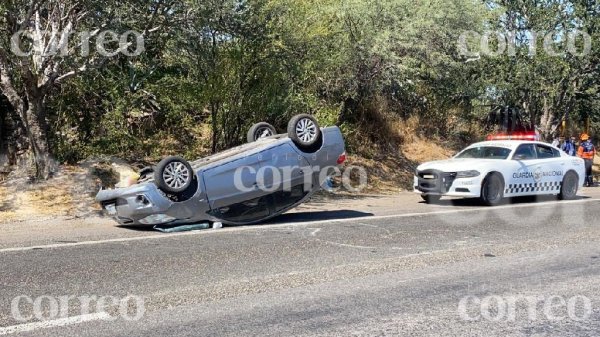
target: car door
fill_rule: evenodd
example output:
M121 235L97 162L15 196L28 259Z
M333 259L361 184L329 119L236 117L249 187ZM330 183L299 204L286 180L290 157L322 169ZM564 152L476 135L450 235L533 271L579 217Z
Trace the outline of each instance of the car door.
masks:
M565 166L566 162L562 159L559 151L553 147L541 144L536 144L536 148L538 164L534 173L534 179L537 184L537 194L556 194L560 192L560 188L564 174Z
M258 154L252 154L247 156L235 159L217 166L209 168L202 173L205 185L207 197L211 208L213 210L241 202L257 198L266 194L257 187L257 173L260 169L260 164L261 156Z
M303 190L309 190L312 182L311 172L308 161L302 156L298 154L290 144L284 143L272 149L260 159L260 169L257 175L257 183L260 188L270 193L283 190L291 191L293 187L306 182L307 184Z
M540 165L540 163L537 157L537 150L534 143L525 143L518 146L513 155L510 164L512 173L509 176L509 180L506 187L505 195L508 196L532 195L536 193L536 182L534 178L534 173Z
M257 176L259 186L269 192L268 198L271 214L280 213L288 209L302 200L312 189L312 170L308 161L302 156L289 144L282 144L270 151L270 157L261 159L261 169Z

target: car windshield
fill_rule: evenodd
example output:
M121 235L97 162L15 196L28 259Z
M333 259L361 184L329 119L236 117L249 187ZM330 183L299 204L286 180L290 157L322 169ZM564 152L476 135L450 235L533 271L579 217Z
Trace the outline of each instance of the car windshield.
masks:
M501 147L482 146L480 147L474 147L468 148L459 153L456 158L466 158L489 159L501 159L499 160L507 159L511 151L510 149Z

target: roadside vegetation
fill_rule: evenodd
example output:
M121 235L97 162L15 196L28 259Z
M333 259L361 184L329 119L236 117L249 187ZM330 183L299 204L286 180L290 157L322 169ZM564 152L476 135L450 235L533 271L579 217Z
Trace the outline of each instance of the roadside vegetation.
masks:
M528 124L536 125L547 140L559 134L562 120L568 121L566 133L579 134L588 124L592 132L600 127L599 75L600 5L594 0L563 1L453 0L308 0L304 1L286 0L120 0L4 0L0 5L0 168L6 173L24 167L26 175L37 180L50 178L56 170L54 163L74 165L89 158L112 156L124 159L140 167L173 153L194 159L242 143L249 127L255 122L268 121L283 131L290 116L300 113L315 114L322 125L339 125L345 134L351 161L368 168L375 189L395 190L408 184L416 162L446 157L466 143L481 139L486 134L486 116L495 105L519 108ZM121 54L102 56L94 46L102 30L122 33L135 30L143 39L143 52L135 56ZM482 41L472 37L492 31L515 33L513 44L499 55L476 54ZM567 35L578 30L591 36L591 49L585 53L584 38L577 39L573 44L582 55L568 53ZM11 50L11 37L22 29L30 34L18 41L22 50L34 50L27 56L18 56ZM544 36L531 43L532 32L550 33L556 55L549 55L543 50ZM84 56L79 34L89 31L90 51ZM135 53L135 35L129 35L125 51ZM469 53L461 50L460 35L471 32L465 42ZM503 46L491 37L488 45L494 51ZM120 46L115 42L106 44L106 49L115 50ZM538 53L530 56L533 45Z

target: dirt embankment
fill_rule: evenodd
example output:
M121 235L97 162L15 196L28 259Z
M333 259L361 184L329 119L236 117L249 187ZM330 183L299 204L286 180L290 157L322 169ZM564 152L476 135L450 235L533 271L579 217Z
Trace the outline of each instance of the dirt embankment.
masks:
M120 160L110 159L90 160L75 166L61 166L52 178L46 181L33 183L27 178L16 171L0 183L0 222L39 219L59 216L74 217L81 217L96 214L101 210L95 202L94 197L101 186L114 186L136 173L128 165Z
M85 170L78 167L62 167L60 171L54 178L42 183L30 183L27 179L21 178L14 179L10 178L0 186L0 221L26 219L60 215L65 216L75 215L81 213L89 212L87 199L91 198L90 193L91 191Z
M407 120L403 120L379 114L370 115L374 120L368 121L359 126L356 133L346 135L347 144L353 154L349 156L348 165L357 165L365 168L368 174L368 184L364 192L371 194L388 194L406 190L412 190L413 177L416 167L424 162L449 158L455 152L450 144L456 145L450 142L425 136L422 131L421 122L418 118L412 117ZM352 175L353 181L357 178Z

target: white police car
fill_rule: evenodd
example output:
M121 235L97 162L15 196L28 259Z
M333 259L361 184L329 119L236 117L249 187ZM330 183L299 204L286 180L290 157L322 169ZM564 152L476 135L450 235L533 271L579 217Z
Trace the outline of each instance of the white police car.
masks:
M549 144L533 141L503 140L505 141L488 141L474 144L466 148L451 159L424 163L417 168L414 180L414 192L419 193L426 202L435 202L443 196L478 198L486 205L496 205L505 197L540 195L557 195L564 200L575 198L579 188L583 186L585 175L584 163L582 159L570 156Z

